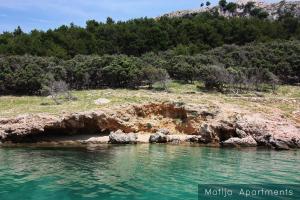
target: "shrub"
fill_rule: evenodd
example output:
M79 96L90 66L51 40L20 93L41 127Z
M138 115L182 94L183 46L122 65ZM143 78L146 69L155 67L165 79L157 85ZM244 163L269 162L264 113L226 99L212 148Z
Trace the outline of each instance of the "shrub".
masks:
M140 85L142 81L142 77L141 66L138 65L139 63L137 58L124 56L115 56L117 57L113 57L113 59L110 64L104 67L102 71L103 75L103 80L108 86L113 87L125 87L134 88Z
M50 95L52 100L58 105L62 104L65 101L77 100L76 99L70 92L68 84L63 81L59 80L61 81L56 81L50 82L48 86L44 86L43 89L43 94L48 95Z
M215 89L222 92L226 83L228 82L228 73L224 67L216 65L211 65L203 67L202 72L201 78L203 81L206 89L209 90Z
M157 68L150 66L147 67L145 67L142 69L143 75L143 81L150 87L148 88L152 88L153 84L157 82L159 82L164 89L166 86L166 82L169 77L169 76L166 70L164 69Z

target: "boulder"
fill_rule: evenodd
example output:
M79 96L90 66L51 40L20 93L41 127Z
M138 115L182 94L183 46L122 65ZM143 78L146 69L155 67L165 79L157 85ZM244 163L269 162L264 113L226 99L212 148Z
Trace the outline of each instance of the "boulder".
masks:
M179 135L168 135L167 138L167 142L173 144L179 144L185 141L184 137L180 137Z
M198 143L208 144L209 143L216 143L219 139L212 128L212 127L207 124L205 124L200 127L200 137L198 137Z
M268 134L262 137L258 137L257 140L259 144L259 145L264 146L275 149L276 150L288 150L291 148L299 148L298 142L297 142L295 138L289 139L287 139L283 137L280 138L282 139L277 139L272 136L271 134Z
M249 137L241 138L236 138L238 137L231 138L227 140L222 143L224 147L225 146L232 147L236 146L249 147L255 147L257 146L257 142L254 140L252 136L247 136Z
M109 143L114 144L133 144L137 143L137 138L138 138L136 134L134 133L124 133L123 131L119 130L115 132L111 132L111 134L109 136Z
M107 104L111 102L109 99L104 98L100 98L96 100L93 102L97 105L100 105Z
M236 134L237 134L239 138L246 138L248 135L246 132L240 129L236 128Z
M270 143L275 149L276 150L289 150L290 148L287 142L280 140L271 139L270 142Z
M163 133L159 132L156 133L150 136L149 141L151 143L167 143L168 141L167 135Z
M186 141L192 143L207 144L208 143L207 140L204 140L206 139L199 135L194 135L189 137L188 137Z

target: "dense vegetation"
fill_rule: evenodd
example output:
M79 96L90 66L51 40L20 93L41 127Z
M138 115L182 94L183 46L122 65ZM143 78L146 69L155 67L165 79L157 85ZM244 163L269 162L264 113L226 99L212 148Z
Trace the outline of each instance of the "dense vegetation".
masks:
M34 30L29 33L24 33L19 26L13 33L7 32L0 35L0 54L7 55L21 55L28 54L36 56L52 56L65 59L70 59L77 55L90 55L121 54L139 56L148 52L156 52L163 51L175 48L181 45L188 47L190 52L194 54L199 53L226 44L233 44L242 45L252 42L262 42L271 41L275 39L300 39L300 19L287 15L281 16L279 20L272 21L263 18L267 16L262 17L260 12L253 9L247 8L253 17L231 17L227 18L220 16L218 12L212 13L204 13L194 16L188 16L180 18L172 18L164 17L157 19L152 19L144 18L131 20L124 22L115 22L109 17L106 23L103 23L92 20L87 22L85 28L79 27L73 24L69 26L62 26L54 30L42 31ZM225 0L222 10L232 12L236 7L231 3L227 4ZM250 11L255 12L252 15Z
M93 55L78 55L71 59L66 60L53 57L21 56L4 56L0 57L0 94L42 94L44 89L48 87L53 82L62 80L68 83L72 89L85 89L109 87L122 88L136 88L143 85L151 87L153 83L158 82L163 83L170 77L173 79L185 82L203 81L208 89L214 88L221 91L228 90L237 91L247 89L253 89L260 90L262 85L266 84L274 87L278 82L291 84L300 82L300 42L297 40L293 41L276 41L265 43L251 44L243 46L231 45L225 45L199 54L191 55L188 52L188 47L183 46L172 50L156 53L150 52L139 57L124 55L105 55L101 56Z
M152 88L154 83L160 83L162 89L166 89L166 82L169 78L188 83L196 81L202 81L207 89L215 89L222 92L233 92L237 93L242 91L274 89L277 83L295 84L300 82L300 19L286 13L280 14L279 20L267 20L268 14L251 3L241 6L234 3L228 3L224 0L219 1L219 11L215 8L209 12L181 17L163 17L156 19L141 18L118 23L107 17L107 23L97 22L93 20L87 21L85 29L72 24L68 26L62 26L54 30L42 31L34 30L29 33L24 33L19 26L13 33L5 32L0 35L0 94L52 94L58 91L63 91L67 98L72 98L67 91L68 87L79 90L108 87L117 88L137 88L141 86ZM243 10L239 17L235 16L238 8ZM223 17L222 14L229 13L229 17ZM207 7L210 2L206 2Z

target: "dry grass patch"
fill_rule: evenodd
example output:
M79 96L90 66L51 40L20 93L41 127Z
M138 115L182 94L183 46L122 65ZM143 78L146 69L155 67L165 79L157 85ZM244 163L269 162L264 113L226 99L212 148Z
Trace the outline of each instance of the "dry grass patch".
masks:
M75 101L69 101L57 106L51 98L34 96L4 96L0 97L0 117L10 117L23 114L46 113L57 115L64 113L68 113L94 110L117 105L137 104L149 102L158 102L171 101L189 103L210 105L240 107L257 112L261 112L272 113L274 110L283 112L287 116L292 116L295 111L300 110L300 87L294 86L283 86L278 89L276 94L270 93L263 93L261 97L255 97L255 94L249 93L236 97L215 92L209 93L203 92L198 89L199 83L191 84L182 84L175 82L168 83L169 92L143 89L139 90L113 89L74 91L71 93L78 99ZM104 98L109 100L110 102L106 104L100 105L95 104L95 100L100 98Z

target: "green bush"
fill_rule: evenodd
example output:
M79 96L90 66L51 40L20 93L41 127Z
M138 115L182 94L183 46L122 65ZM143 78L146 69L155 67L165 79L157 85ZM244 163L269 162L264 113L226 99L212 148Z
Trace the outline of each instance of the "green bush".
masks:
M203 67L202 72L201 79L204 83L205 87L207 90L211 90L215 89L218 91L222 92L226 83L228 82L228 73L226 69L224 67L216 65L208 65L210 66Z
M226 89L243 90L252 89L261 90L263 85L267 85L274 89L276 84L280 83L289 84L295 84L300 82L300 42L296 40L294 41L276 41L264 43L251 44L243 46L231 45L226 45L205 52L201 54L189 55L177 55L177 52L171 50L157 53L148 53L140 57L121 55L105 55L101 56L93 55L88 56L84 55L79 55L69 60L65 60L51 57L23 56L0 56L0 94L24 94L29 95L40 94L42 88L52 82L63 80L69 85L70 89L93 89L106 87L121 88L135 88L146 85L151 88L154 83L159 82L164 89L169 78L187 83L191 83L200 79L204 81L207 88L213 88L221 91Z

